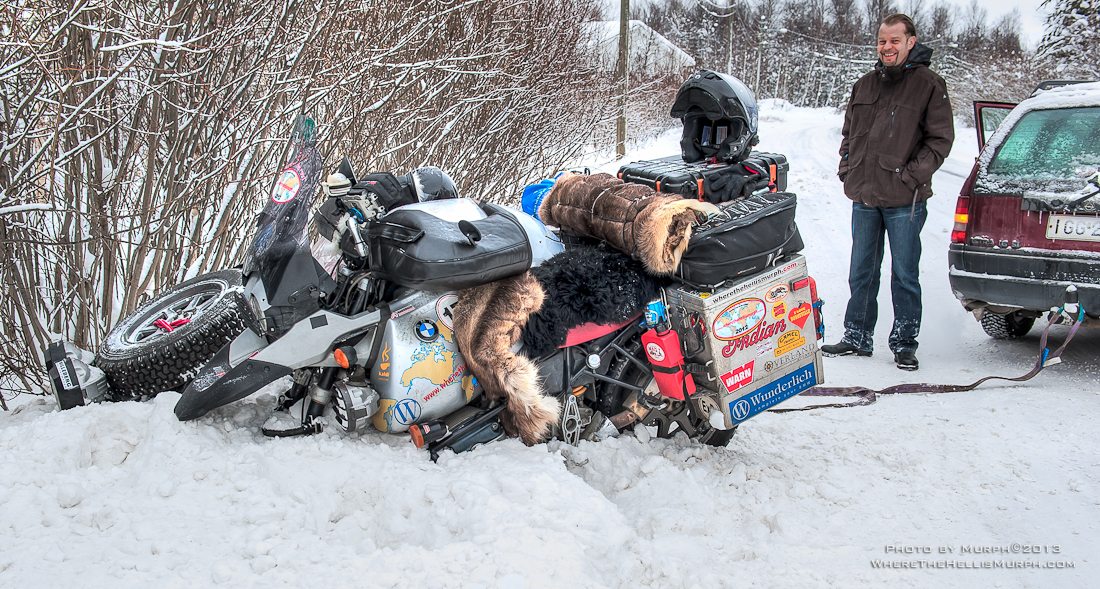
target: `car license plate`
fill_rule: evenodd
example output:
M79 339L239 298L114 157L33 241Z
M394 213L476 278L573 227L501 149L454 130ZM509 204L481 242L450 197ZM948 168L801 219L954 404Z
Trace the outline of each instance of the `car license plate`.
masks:
M1058 215L1049 215L1046 231L1046 238L1056 240L1070 240L1100 242L1100 217L1090 216Z

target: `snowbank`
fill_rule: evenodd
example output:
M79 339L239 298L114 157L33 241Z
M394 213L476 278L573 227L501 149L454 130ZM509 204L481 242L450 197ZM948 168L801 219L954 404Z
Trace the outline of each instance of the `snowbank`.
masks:
M987 385L972 393L896 396L866 407L758 416L743 426L726 449L630 435L572 448L555 443L529 448L512 439L433 463L403 437L378 434L346 436L334 429L306 439L266 439L258 432L284 382L188 424L177 422L171 410L179 395L167 392L152 402L102 405L57 412L48 399L32 399L0 420L0 586L270 586L535 588L540 587L1093 587L1100 544L1100 360L1100 332L1082 329L1065 354L1065 362L1023 385ZM919 373L903 373L894 368L885 345L891 317L886 286L874 357L825 359L828 384L882 387L912 380L963 384L990 373L1023 375L1035 360L1039 330L1018 342L991 341L954 299L947 284L946 251L956 193L977 152L973 135L961 131L950 159L935 179L922 262L925 308ZM799 224L825 305L828 342L838 338L847 292L849 206L834 175L841 117L836 112L775 106L762 133L761 150L787 153L791 161L790 188L799 194ZM665 135L666 144L647 147L646 158L678 153L677 136ZM1073 568L1008 568L1016 563L1073 563ZM1055 327L1051 336L1059 341L1067 330ZM1023 546L1039 546L1040 554L1023 553Z

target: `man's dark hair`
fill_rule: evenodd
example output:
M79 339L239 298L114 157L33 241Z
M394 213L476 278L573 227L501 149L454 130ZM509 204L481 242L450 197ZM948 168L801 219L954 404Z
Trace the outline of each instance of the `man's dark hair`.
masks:
M900 23L904 23L907 36L916 37L916 30L914 21L908 15L901 13L895 13L885 17L881 24L888 26L892 26Z

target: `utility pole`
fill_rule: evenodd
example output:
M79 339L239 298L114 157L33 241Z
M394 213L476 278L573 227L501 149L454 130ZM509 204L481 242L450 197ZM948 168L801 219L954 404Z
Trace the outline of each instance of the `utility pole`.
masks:
M629 0L621 0L618 64L617 74L621 84L621 88L618 100L618 108L619 114L616 126L616 154L620 157L625 156L626 150L626 117L627 95L629 87L629 74L628 69L630 26L630 7Z
M734 6L734 0L727 0L726 6L727 16L726 14L727 28L727 56L725 73L732 74L733 70L732 63L733 57L734 27L734 20L733 16Z

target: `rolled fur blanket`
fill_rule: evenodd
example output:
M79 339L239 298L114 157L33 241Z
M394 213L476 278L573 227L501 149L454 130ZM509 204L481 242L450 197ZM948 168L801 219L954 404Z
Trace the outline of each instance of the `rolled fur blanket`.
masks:
M717 205L659 193L645 186L626 183L608 174L581 175L563 174L539 206L538 216L545 224L562 228L580 236L597 238L641 261L650 272L659 275L668 275L675 272L691 237L693 223L699 220L698 216L719 212Z

